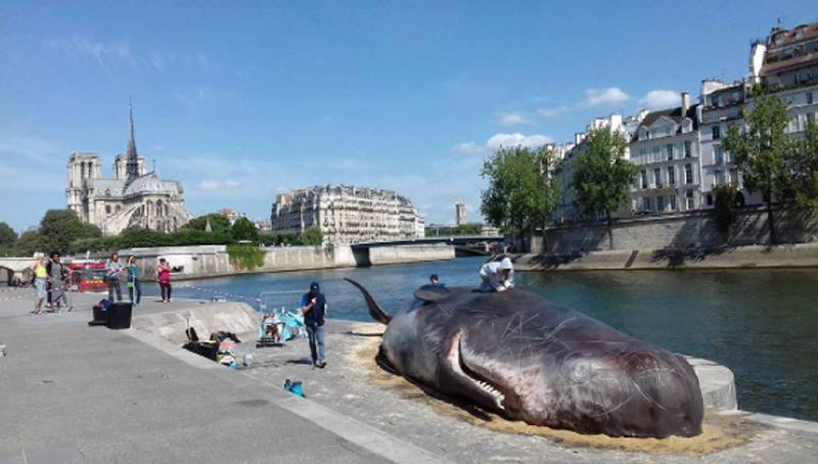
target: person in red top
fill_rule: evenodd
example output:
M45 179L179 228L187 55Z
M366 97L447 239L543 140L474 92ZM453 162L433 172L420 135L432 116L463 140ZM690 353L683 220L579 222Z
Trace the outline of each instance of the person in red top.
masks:
M158 280L160 288L162 300L163 303L169 303L171 300L171 290L170 273L171 269L168 262L164 258L160 258L159 263L157 266Z

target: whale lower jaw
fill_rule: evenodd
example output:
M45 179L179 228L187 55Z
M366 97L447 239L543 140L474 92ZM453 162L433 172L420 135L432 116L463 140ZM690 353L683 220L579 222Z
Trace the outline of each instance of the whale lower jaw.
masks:
M492 403L500 410L506 410L502 403L505 399L505 395L487 382L470 375L464 370L465 364L462 358L460 345L461 339L461 332L457 331L452 342L452 346L447 356L448 363L455 375L464 380L470 383L486 394Z

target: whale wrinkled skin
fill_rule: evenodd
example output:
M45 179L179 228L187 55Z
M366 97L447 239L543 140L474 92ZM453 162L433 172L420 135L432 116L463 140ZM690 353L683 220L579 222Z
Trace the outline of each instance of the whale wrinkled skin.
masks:
M393 316L382 310L364 287L346 278L363 293L372 317L387 325L377 359L382 366L442 394L464 400L513 420L588 434L602 433L618 437L641 437L694 436L700 434L703 415L702 398L697 376L683 357L634 338L584 314L553 304L532 293L516 289L500 293L486 293L470 288L424 286L415 291L415 302Z

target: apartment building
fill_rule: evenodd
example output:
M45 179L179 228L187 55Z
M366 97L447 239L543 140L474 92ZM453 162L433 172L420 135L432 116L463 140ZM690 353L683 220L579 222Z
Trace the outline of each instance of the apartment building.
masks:
M637 166L637 173L632 194L631 209L632 213L658 213L684 211L696 209L700 203L701 185L698 120L696 115L698 105L691 106L689 94L682 93L682 106L666 110L650 112L646 115L632 135L630 146L630 161Z

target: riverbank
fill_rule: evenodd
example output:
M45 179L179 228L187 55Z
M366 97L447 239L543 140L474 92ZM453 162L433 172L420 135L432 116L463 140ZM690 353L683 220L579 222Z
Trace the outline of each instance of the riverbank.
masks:
M720 269L795 268L818 267L818 242L772 246L762 246L756 245L725 248L693 249L695 248L677 249L666 248L662 249L592 251L582 253L552 254L532 254L520 255L514 260L515 270L526 271L557 270L569 271L574 270L653 270L676 269Z
M7 400L0 416L5 427L0 442L0 462L233 462L308 461L347 462L597 462L742 463L750 461L804 463L818 452L818 435L810 427L815 424L782 419L765 423L746 413L708 414L711 425L729 433L720 435L721 450L705 447L706 443L683 440L682 448L655 447L670 440L637 440L640 449L618 440L590 439L574 442L561 435L536 435L527 430L497 429L497 423L473 416L407 383L379 371L372 358L382 326L330 320L327 328L328 368L314 370L309 364L306 340L297 340L282 347L258 350L253 368L233 371L180 349L179 345L141 329L114 331L85 325L90 314L83 296L79 312L35 317L27 313L31 300L0 302L0 342L7 344L7 358L1 358L0 396ZM150 302L136 311L137 318L188 311L201 312L213 304L179 300L168 306ZM307 399L300 399L280 389L286 378L302 380ZM254 350L246 340L239 348Z
M315 270L338 269L452 260L455 256L454 246L439 244L420 244L414 245L355 247L349 245L276 247L262 247L257 249L260 264L248 267L239 260L231 257L226 245L212 245L124 249L119 251L120 256L135 256L140 269L141 279L145 281L156 281L155 269L159 258L167 259L172 268L172 279L179 281L258 274Z

